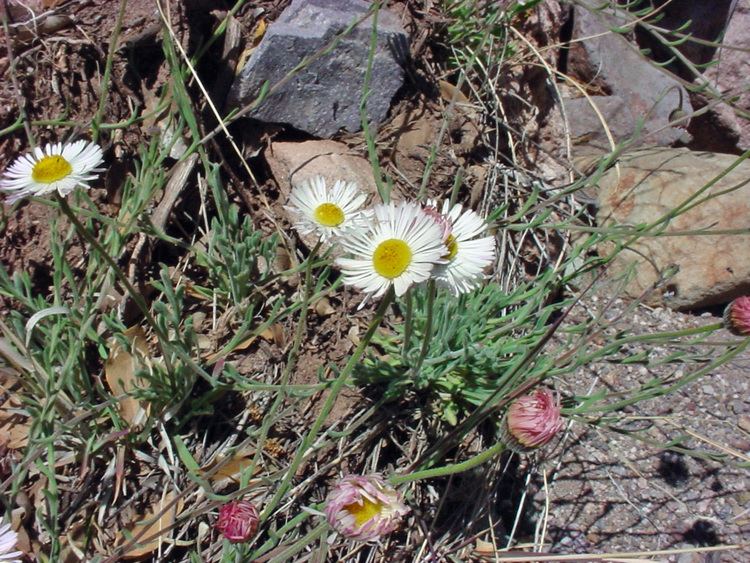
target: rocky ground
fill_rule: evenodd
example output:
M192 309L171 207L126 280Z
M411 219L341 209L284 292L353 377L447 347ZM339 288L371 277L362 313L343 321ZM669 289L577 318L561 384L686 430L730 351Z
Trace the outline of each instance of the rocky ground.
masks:
M384 171L396 179L395 194L417 192L426 166L434 166L428 195L445 195L460 172L464 179L461 197L472 206L487 208L497 194L486 193L498 169L509 168L551 190L567 186L595 161L619 143L657 153L654 160L623 159L577 195L567 212L588 207L586 218L593 223L640 225L658 220L733 165L735 156L750 148L749 90L750 1L716 2L708 15L702 3L655 2L666 18L613 34L610 29L628 24L621 13L550 0L511 23L518 32L518 52L496 76L498 97L490 101L473 90L484 78L459 88L440 71L447 55L432 34L442 23L433 2L392 1L382 20L395 55L374 70L372 118L379 124L376 140ZM627 431L638 430L647 443L606 428L573 423L559 446L535 467L546 475L546 486L534 472L527 504L535 519L549 502L545 536L552 552L563 554L647 551L687 547L738 546L717 553L670 555L672 561L746 561L750 556L750 385L748 351L674 394L629 409ZM745 162L705 192L713 202L662 225L672 236L655 237L611 267L614 273L636 264L637 275L621 299L608 303L604 290L585 297L581 307L619 317L633 298L649 297L619 320L620 329L635 333L676 330L718 322L722 304L750 290L749 165ZM17 109L20 88L28 117L41 123L63 115L71 123L87 123L99 108L98 90L119 3L103 0L11 2L16 71L6 51L0 59L0 71L14 79L0 82L0 129L18 127L0 139L3 167L25 143ZM282 119L296 131L277 124L232 127L243 156L258 166L261 202L248 186L237 156L221 134L209 142L222 157L232 197L268 227L272 211L281 218L292 183L319 174L343 174L373 194L377 189L360 131L357 90L340 89L350 102L323 112L321 98L309 97L295 122L295 104L325 77L302 75L289 92L270 92L291 106L254 114L260 120ZM150 0L128 0L112 71L112 86L103 117L106 123L127 121L136 108L150 116L141 123L116 129L105 148L115 164L91 199L114 215L129 159L144 139L174 134L158 99L169 73L161 51L161 25ZM275 55L292 49L260 45L289 2L269 0L252 3L230 18L229 31L199 70L220 109L247 103L254 72L274 72L282 66L256 60L265 50ZM50 284L49 207L31 203L11 216L3 215L0 259L9 271L28 271L35 288ZM643 384L675 367L620 363L589 364L558 385L566 394L584 393L597 385L616 392ZM315 381L317 367L327 361L339 362L351 349L358 335L341 333L330 303L315 314L321 337L305 350L297 384ZM212 34L231 6L193 0L169 8L175 31L187 51ZM685 45L664 74L637 51L647 47L656 61L670 61L654 37L689 20L702 43ZM241 373L277 361L289 342L273 333L238 363ZM685 447L723 455L719 461L664 451L656 446L680 438ZM201 103L203 135L218 129L210 107ZM405 83L392 83L394 61L402 62L409 53ZM70 260L83 269L86 258L80 243L72 243ZM657 284L662 272L677 264L680 272L666 284ZM28 11L50 14L35 28L26 21ZM535 527L520 527L519 540L533 540ZM687 232L698 229L717 229L710 238ZM724 32L725 45L719 50L709 44ZM53 129L39 126L41 139L53 138ZM447 139L433 155L431 144L436 137ZM14 437L3 445L20 448L24 438ZM703 73L700 65L712 59L721 61ZM298 47L297 41L282 37L280 45ZM716 341L736 338L721 330ZM330 87L320 86L318 94L330 96ZM353 37L363 46L369 33ZM319 49L304 43L305 54Z

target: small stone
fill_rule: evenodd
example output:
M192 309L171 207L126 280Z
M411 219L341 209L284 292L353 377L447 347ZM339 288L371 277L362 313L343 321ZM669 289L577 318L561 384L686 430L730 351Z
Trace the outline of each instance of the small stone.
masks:
M704 393L708 395L715 395L716 392L714 387L712 385L708 384L704 384L701 388L703 392Z
M727 441L728 445L733 448L741 451L746 452L750 451L750 439L742 437L736 436L732 436Z
M746 432L750 432L750 415L741 415L739 418L737 426L742 430Z
M736 399L736 400L731 401L730 406L734 414L739 415L746 413L748 409L744 402L740 400Z

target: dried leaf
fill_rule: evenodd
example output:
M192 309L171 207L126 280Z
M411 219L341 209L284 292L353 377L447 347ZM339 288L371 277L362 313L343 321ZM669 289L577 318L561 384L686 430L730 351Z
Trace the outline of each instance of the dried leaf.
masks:
M239 484L242 472L251 465L255 452L251 450L239 450L232 455L229 459L225 458L219 458L212 462L203 473L210 473L212 468L220 465L219 469L208 478L213 485L219 490L225 487L231 483Z
M276 346L283 348L286 344L286 339L283 326L279 323L274 323L270 328L272 339ZM264 335L265 331L260 335L267 339Z
M359 333L359 327L355 325L352 325L347 333L347 337L355 346L359 344L360 340Z
M15 376L10 371L0 370L0 444L12 450L24 449L28 443L28 439L31 423L31 418L14 411L22 408L22 403L17 393L20 389L20 384Z
M119 401L120 416L131 426L138 426L147 417L149 410L149 405L141 405L139 401L128 393L142 386L146 382L135 376L142 364L142 358L147 357L149 352L145 333L141 327L132 327L126 330L124 334L131 346L129 350L123 349L119 344L115 343L110 356L105 365L105 377L114 396L125 394ZM131 354L130 350L135 350L136 354Z
M139 537L146 543L137 543L122 555L122 559L129 560L135 560L144 559L157 549L161 543L165 541L170 533L169 529L174 523L183 506L183 499L179 498L173 505L172 502L176 497L175 493L171 492L154 504L146 515L140 515L136 517L136 521L127 528L130 538ZM131 543L123 531L119 531L115 543L116 547Z
M323 297L314 303L314 311L320 316L329 316L335 312L334 308L331 304L329 298Z
M468 98L455 86L444 80L439 80L439 88L441 97L447 102L451 102L455 100L456 103L469 103Z
M254 29L252 35L251 40L241 54L235 68L235 74L239 74L244 67L247 61L259 44L266 32L266 25L265 20L260 19Z

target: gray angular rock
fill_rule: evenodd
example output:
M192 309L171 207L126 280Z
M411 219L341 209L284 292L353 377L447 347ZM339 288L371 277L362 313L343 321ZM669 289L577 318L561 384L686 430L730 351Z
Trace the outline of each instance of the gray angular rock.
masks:
M602 120L606 123L606 127L616 143L631 136L634 132L636 119L625 100L617 95L609 96L594 96L574 98L562 98L570 134L573 144L584 144L607 153L611 148L608 137Z
M719 64L706 70L705 75L717 85L719 90L727 97L736 97L733 106L745 112L750 112L750 91L748 91L748 76L750 76L750 57L747 52L750 47L750 0L738 0L724 37L724 43L728 47L720 49L717 55ZM742 151L750 149L750 119L738 118L737 122L739 130L739 139L736 146Z
M314 55L325 49L354 22L366 14L371 4L363 0L295 0L271 26L231 87L228 99L228 106L237 107L252 103L267 80L272 89L260 106L247 116L266 122L284 123L319 137L330 137L341 129L354 133L361 129L359 108L362 97L372 29L372 17L363 21L336 43L331 50L310 63L285 82L278 84L306 58ZM403 83L403 69L400 62L408 51L408 38L396 15L382 8L378 13L377 32L377 48L374 57L367 108L367 117L377 125L385 118L393 96Z
M593 4L589 10L576 3L573 9L573 42L569 51L568 72L593 90L618 96L623 100L633 115L644 119L645 123L640 139L643 143L660 146L673 144L685 134L685 127L672 127L669 122L677 109L687 116L692 110L687 92L677 81L655 67L638 54L635 45L628 46L626 39L610 29L623 25L621 16L602 10L596 11Z
M738 0L711 0L710 2L690 0L654 0L653 5L659 15L651 23L660 29L659 33L667 40L679 43L674 47L692 63L702 65L712 60L716 51L715 43L721 39L730 17ZM651 50L651 58L662 63L672 62L667 66L690 82L695 76L675 58L672 50L665 47L661 39L642 26L635 29L638 44ZM680 42L681 35L670 34L669 30L689 35L698 41L689 40Z

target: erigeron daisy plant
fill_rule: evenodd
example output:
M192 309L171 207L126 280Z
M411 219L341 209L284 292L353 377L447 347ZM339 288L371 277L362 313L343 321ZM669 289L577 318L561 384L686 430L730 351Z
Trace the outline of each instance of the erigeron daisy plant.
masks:
M294 227L302 234L316 233L325 242L330 242L332 238L339 236L347 229L355 227L360 220L367 217L367 213L361 210L367 197L362 194L355 183L338 180L329 189L323 177L318 176L308 180L292 189L289 201L290 205L286 207L295 217Z
M18 158L8 167L0 180L0 190L8 193L6 201L11 203L28 196L41 196L57 191L63 198L77 187L89 188L89 182L96 179L101 169L97 168L103 161L103 154L99 145L83 140L70 143L59 143L47 144L44 149L37 147L30 152Z
M0 563L20 563L23 552L15 550L18 538L17 534L11 529L10 524L3 524L3 517L0 517Z
M444 243L448 251L444 257L445 263L436 265L432 275L439 286L446 287L456 296L474 290L484 279L484 270L495 262L495 240L493 236L480 237L487 230L487 224L477 213L458 204L451 207L450 202L446 199L440 209L437 202L430 200L425 208L425 212L434 218L438 225L443 229Z
M341 270L344 283L356 287L377 298L383 296L389 288L393 287L397 296L401 296L413 285L427 280L436 264L441 262L448 251L443 242L443 233L436 221L425 213L420 205L410 202L392 203L376 205L373 209L374 220L349 232L340 240L345 252L353 256L337 258L336 262Z

